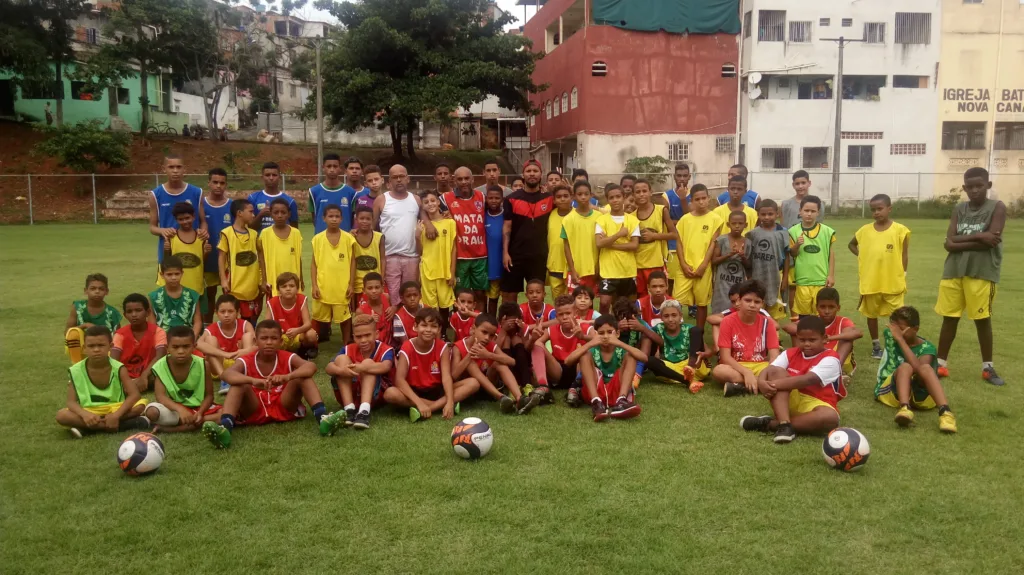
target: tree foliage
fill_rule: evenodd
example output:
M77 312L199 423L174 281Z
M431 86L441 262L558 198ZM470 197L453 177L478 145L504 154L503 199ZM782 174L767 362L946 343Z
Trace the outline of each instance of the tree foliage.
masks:
M634 157L628 160L625 164L625 172L639 175L654 183L664 183L667 179L667 173L672 166L671 161L659 155L655 156Z
M121 132L103 130L103 120L94 120L76 124L57 127L38 126L37 129L46 133L49 137L35 145L34 152L48 156L58 158L60 165L70 168L78 172L91 173L101 166L112 167L122 167L128 165L130 159L129 150L131 143L131 135Z

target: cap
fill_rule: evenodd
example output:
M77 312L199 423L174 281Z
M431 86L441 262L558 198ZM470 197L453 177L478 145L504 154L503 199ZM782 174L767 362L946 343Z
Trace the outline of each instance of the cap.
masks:
M534 158L531 158L524 162L523 167L524 171L526 169L525 168L531 165L534 165L541 169L543 169L542 165L540 161Z

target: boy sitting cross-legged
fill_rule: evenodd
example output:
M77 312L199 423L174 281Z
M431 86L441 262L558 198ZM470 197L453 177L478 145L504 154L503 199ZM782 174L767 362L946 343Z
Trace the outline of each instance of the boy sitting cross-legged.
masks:
M333 361L326 366L326 373L331 376L331 384L336 398L346 413L346 425L350 425L356 429L364 430L369 428L371 408L382 403L384 397L384 391L393 384L395 354L392 348L377 337L376 323L372 316L358 312L352 321L354 342L343 346ZM360 402L357 412L355 401L357 395Z
M476 316L473 328L469 335L456 341L452 351L452 378L456 379L464 375L474 378L482 389L493 398L498 400L500 411L504 413L517 413L524 416L540 403L540 396L534 394L524 395L519 384L509 368L515 361L498 348L495 340L498 322L491 314L482 313ZM497 376L509 394L504 393L490 380Z
M87 298L83 300L77 300L72 303L71 310L65 326L65 351L73 364L77 363L84 358L83 350L84 346L84 331L93 325L102 325L113 333L120 327L122 317L119 311L105 302L105 298L109 293L107 277L102 274L89 274L86 279L84 292Z
M307 409L301 404L303 399L309 404L322 436L333 435L345 422L345 411L327 413L319 391L313 379L317 369L315 364L302 359L294 353L280 349L282 332L280 325L273 320L263 320L255 327L258 350L241 357L222 374L222 379L231 386L225 399L219 422L208 421L203 424L203 433L217 449L231 446L231 432L236 425L260 425L276 422L285 422L303 418Z
M683 324L683 307L677 300L666 300L662 303L660 314L661 321L652 328L653 334L649 338L660 349L660 357L649 356L646 367L658 377L682 383L688 386L690 393L698 393L703 386L702 380L711 372L706 364L703 348L703 330L697 326L690 326Z
M842 383L841 365L837 353L826 348L825 324L820 317L804 316L797 324L797 346L776 357L758 376L758 390L770 402L773 415L743 417L740 421L741 429L749 431L775 432L774 443L789 443L799 435L825 434L839 425L840 420L837 404L847 393Z
M148 404L145 413L147 418L163 432L194 431L205 421L214 421L220 418L216 414L222 407L213 403L214 393L212 378L202 358L193 354L195 347L195 338L191 330L183 326L172 327L168 335L168 354L153 365L155 401Z
M712 371L712 376L724 384L724 397L748 393L756 394L758 390L758 376L779 354L779 344L775 321L761 311L765 293L765 287L756 280L749 280L740 284L736 290L739 298L737 312L727 315L721 322L718 338L719 362Z
M499 306L498 315L498 329L496 339L496 346L513 359L515 368L513 372L518 382L526 382L523 386L528 395L532 390L532 386L528 383L531 379L531 356L527 348L527 327L523 319L522 309L514 303L503 303Z
M632 380L635 373L636 362L646 362L648 358L646 354L620 340L615 318L610 315L604 315L595 320L594 329L597 335L585 345L577 349L566 358L567 365L579 361L584 383L583 394L584 400L591 404L594 422L601 422L609 416L623 420L640 415L641 409L633 400ZM610 411L607 406L616 395L618 397Z
M113 345L110 353L110 357L123 363L140 393L146 392L152 382L151 367L166 354L167 344L166 333L154 323L148 322L149 308L149 300L141 294L134 293L127 295L123 302L124 315L128 321L128 325L120 328L113 334Z
M205 356L208 368L213 378L220 379L224 371L232 366L238 358L256 350L255 333L250 323L238 317L239 311L239 300L230 294L222 294L216 301L216 315L219 320L206 327L196 346ZM222 394L227 393L229 385L223 381L217 393Z
M313 323L310 312L306 305L306 296L300 293L301 285L301 279L297 274L290 272L284 272L277 277L276 284L277 295L270 298L267 306L270 318L278 322L284 331L282 344L282 348L291 351L295 351L305 358L310 359L317 357L319 340L317 332L313 327Z
M458 341L469 336L473 329L475 321L479 314L475 309L476 305L475 295L474 291L464 287L456 288L455 312L451 314L449 320L450 326L454 333L454 341Z
M398 407L409 407L410 421L415 422L421 419L429 419L435 411L441 410L443 419L449 419L459 412L459 403L479 390L479 383L472 377L453 382L451 371L451 354L447 344L440 339L441 323L440 315L436 309L425 307L416 312L415 321L416 336L404 342L398 355L395 385L385 390L385 402Z
M569 387L565 402L571 407L577 407L582 404L581 383L579 372L579 363L569 364L567 360L570 354L587 343L593 337L592 326L588 323L582 323L576 316L575 300L572 296L565 294L555 298L556 324L549 326L537 340L533 341L532 360L535 375L540 386L547 386L550 381L553 387ZM577 288L586 289L584 285Z

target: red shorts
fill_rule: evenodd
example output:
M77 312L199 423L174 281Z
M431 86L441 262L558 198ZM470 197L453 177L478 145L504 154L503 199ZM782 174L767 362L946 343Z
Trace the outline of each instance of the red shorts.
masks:
M391 386L391 381L387 378L383 376L377 376L375 385L371 401L371 407L377 407L383 404L383 398L385 390ZM337 377L332 377L330 381L333 392L338 404L344 407L345 403L340 392ZM358 379L352 378L352 388L353 400L357 405L360 403L361 387L361 383Z
M620 389L621 385L619 372L617 371L612 379L606 383L603 376L599 373L597 375L597 393L599 398L608 406L613 405L617 400L620 394ZM582 389L582 395L585 402L590 403L593 398L590 394L585 384ZM632 396L632 391L630 391L628 396Z
M248 321L254 321L258 319L261 314L263 305L263 297L259 295L256 299L247 301L241 300L239 302L239 317Z
M216 404L212 404L203 414L208 415L220 412L224 406ZM197 413L199 408L194 408L185 406L193 413Z
M305 414L305 406L300 403L294 412L288 412L281 403L281 395L286 386L278 386L268 390L252 389L260 403L259 408L253 413L237 422L240 425L261 425L276 422L286 422L303 418Z
M644 297L648 295L647 286L649 282L649 277L652 272L659 271L665 274L665 268L662 267L655 268L639 269L636 281L637 287L637 297Z

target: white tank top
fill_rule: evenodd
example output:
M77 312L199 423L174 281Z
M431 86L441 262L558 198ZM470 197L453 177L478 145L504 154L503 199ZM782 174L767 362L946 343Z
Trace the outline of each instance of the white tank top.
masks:
M400 200L393 197L390 192L386 192L384 206L381 211L379 224L380 230L384 235L385 255L393 255L411 257L417 257L415 238L420 210L415 198L410 192L405 199Z

